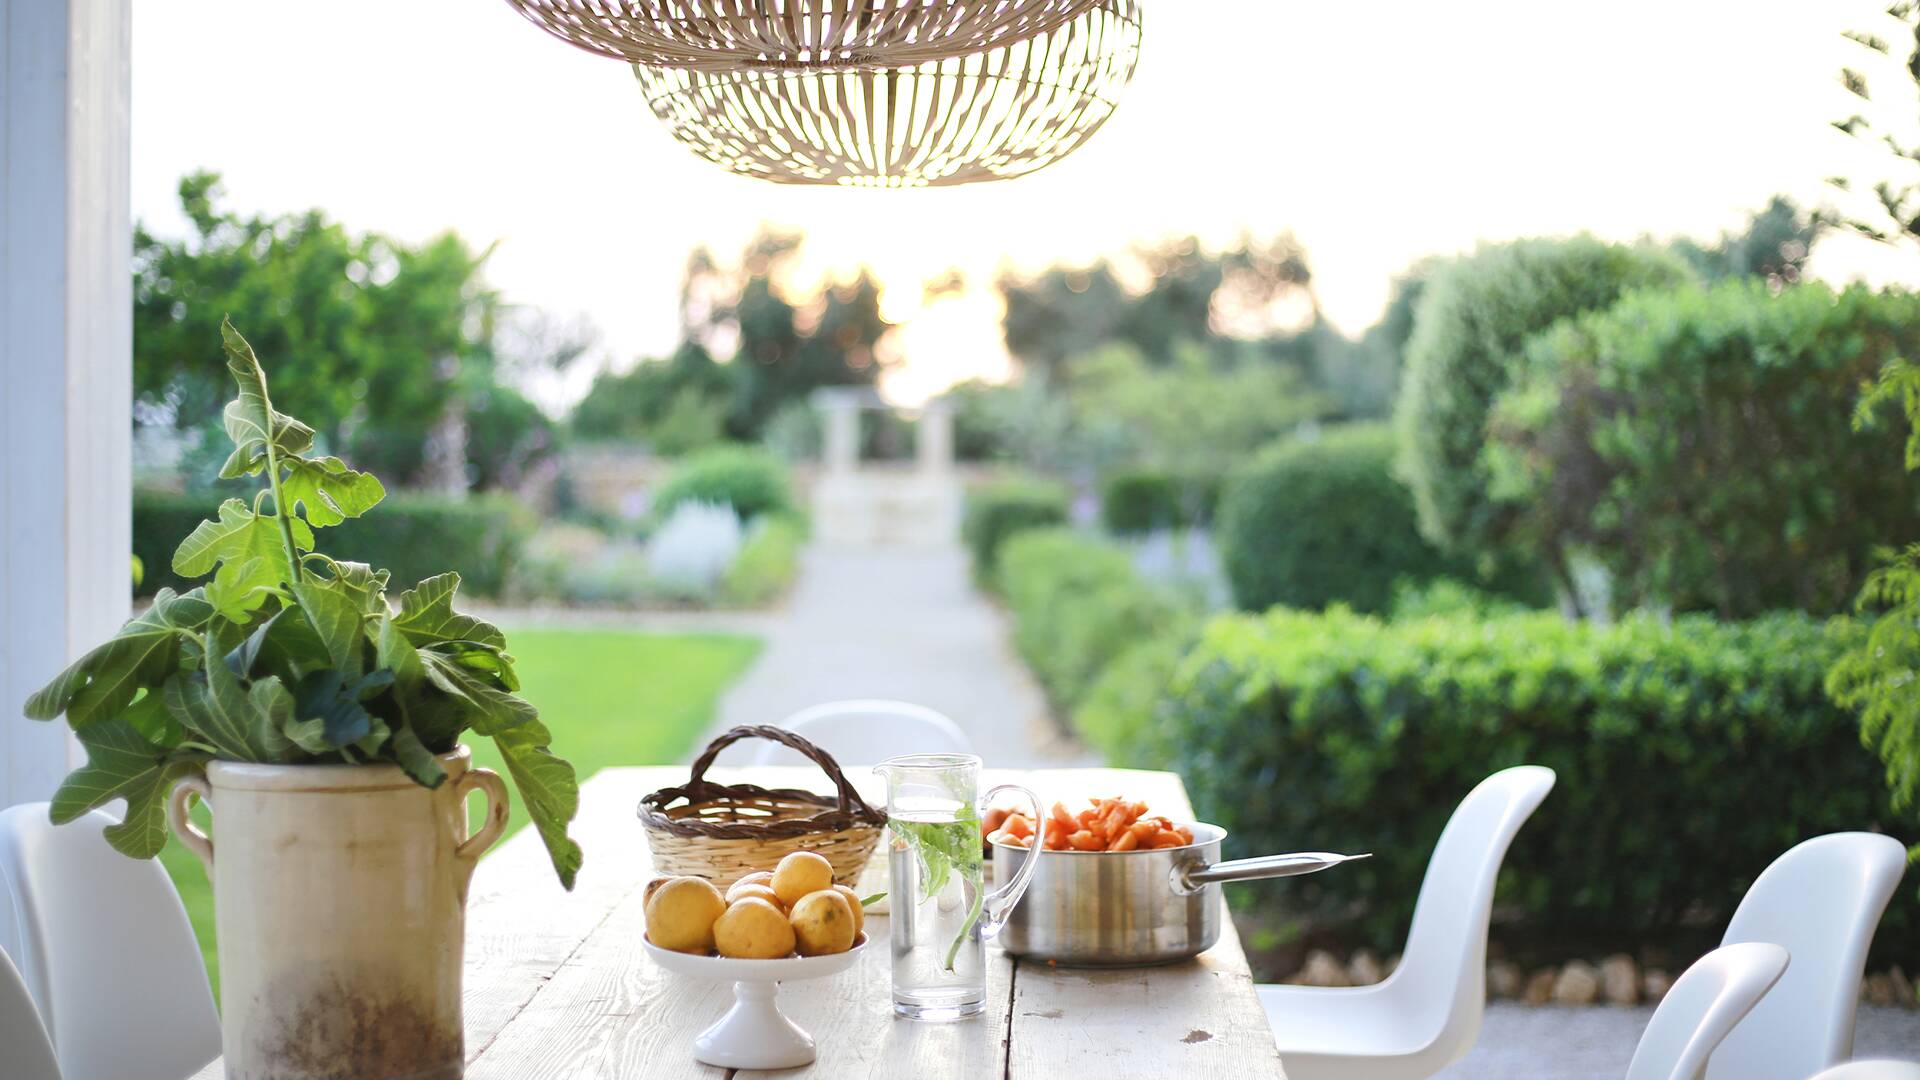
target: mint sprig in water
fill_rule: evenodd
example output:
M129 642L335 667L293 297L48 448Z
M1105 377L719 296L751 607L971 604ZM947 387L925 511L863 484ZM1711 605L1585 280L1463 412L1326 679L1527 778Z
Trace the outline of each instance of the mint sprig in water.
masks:
M946 956L944 967L949 973L954 970L959 949L967 939L982 913L985 889L979 820L971 804L962 804L955 821L928 822L904 820L896 816L889 819L888 827L914 850L920 867L919 888L922 899L936 897L947 886L956 870L971 888L972 894L968 915Z

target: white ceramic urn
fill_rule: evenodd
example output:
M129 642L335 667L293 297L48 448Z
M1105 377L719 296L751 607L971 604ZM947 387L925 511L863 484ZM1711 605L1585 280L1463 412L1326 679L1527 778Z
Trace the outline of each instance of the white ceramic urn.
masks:
M472 767L466 747L438 758L449 776L436 790L420 786L394 765L266 765L217 761L177 784L169 801L169 820L182 842L206 864L214 889L220 968L224 1064L230 1080L458 1080L464 1068L461 986L465 899L475 863L504 827L508 810L505 787L497 773ZM472 838L467 835L466 796L477 788L487 793L487 822ZM211 808L214 825L211 839L186 818L188 795L197 793Z

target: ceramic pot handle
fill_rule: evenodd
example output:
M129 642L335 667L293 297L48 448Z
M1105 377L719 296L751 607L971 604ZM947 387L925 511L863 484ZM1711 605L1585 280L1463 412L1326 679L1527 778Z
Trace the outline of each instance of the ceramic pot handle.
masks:
M196 795L211 809L212 803L210 786L203 773L195 772L178 779L170 793L167 808L167 815L171 828L185 847L198 857L210 876L213 871L214 852L212 839L192 822L188 813L190 797Z
M466 873L470 875L479 858L497 839L506 825L508 816L508 794L502 778L494 771L482 768L472 768L461 775L454 783L454 793L462 815L466 813L467 796L476 788L486 793L485 819L479 830L458 845L454 852L455 858L461 862Z

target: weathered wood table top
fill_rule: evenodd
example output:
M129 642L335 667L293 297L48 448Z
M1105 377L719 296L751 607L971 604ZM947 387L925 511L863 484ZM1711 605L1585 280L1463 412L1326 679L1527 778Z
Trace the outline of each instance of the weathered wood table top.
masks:
M819 1060L807 1068L766 1073L717 1069L694 1060L691 1041L732 1004L731 984L687 979L660 971L644 954L642 888L653 872L635 807L643 794L685 781L686 766L605 769L586 783L573 833L588 853L573 893L560 889L534 831L525 828L480 863L470 894L465 967L465 1033L468 1080L803 1077L938 1080L1206 1077L1210 1080L1285 1080L1281 1063L1236 933L1227 919L1219 944L1192 962L1164 967L1101 971L1061 969L1015 959L988 945L989 1010L979 1018L953 1023L915 1023L892 1013L886 919L869 919L870 943L856 966L838 977L796 984L781 994L781 1010L817 1039ZM988 769L982 783L1021 782L1049 803L1123 793L1177 819L1192 818L1184 787L1173 773L1098 769L1025 771ZM826 781L811 768L713 769L718 781L821 789ZM880 804L878 778L854 778L864 795ZM224 1073L216 1060L193 1080L218 1080Z

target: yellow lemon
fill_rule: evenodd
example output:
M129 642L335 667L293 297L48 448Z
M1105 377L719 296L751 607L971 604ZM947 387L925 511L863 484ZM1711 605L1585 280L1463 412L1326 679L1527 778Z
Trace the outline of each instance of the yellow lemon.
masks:
M728 907L713 926L713 939L721 955L728 957L754 959L776 959L785 957L794 951L795 933L786 915L774 904L756 897L746 897Z
M843 953L851 947L856 935L856 926L850 904L846 897L830 888L808 894L793 906L791 919L798 950L803 957Z
M661 884L646 903L646 928L648 937L657 947L685 953L706 954L714 948L714 925L726 909L725 900L711 882L699 877L678 877Z
M772 888L783 902L791 906L810 893L830 889L833 883L833 870L829 861L817 853L802 851L789 854L780 861L773 873Z
M864 928L864 908L854 890L848 886L836 884L832 887L834 891L845 897L852 911L856 938Z

